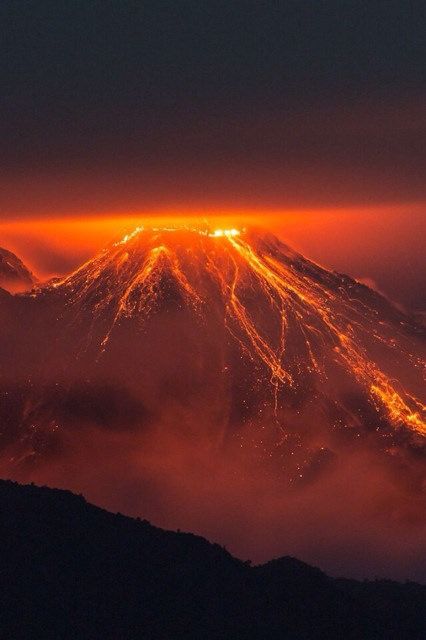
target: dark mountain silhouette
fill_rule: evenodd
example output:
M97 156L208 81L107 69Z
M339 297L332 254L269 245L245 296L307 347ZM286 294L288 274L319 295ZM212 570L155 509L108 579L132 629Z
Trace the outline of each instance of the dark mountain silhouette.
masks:
M97 508L70 492L0 481L0 637L6 640L33 640L37 638L108 640L146 639L284 639L407 640L424 638L426 633L426 587L413 583L400 584L388 581L361 582L330 578L320 571L288 556L254 568L234 558L223 548L191 534L167 531L153 527L146 521L135 520Z
M15 254L5 249L0 247L0 287L13 292L29 290L37 280L32 273Z

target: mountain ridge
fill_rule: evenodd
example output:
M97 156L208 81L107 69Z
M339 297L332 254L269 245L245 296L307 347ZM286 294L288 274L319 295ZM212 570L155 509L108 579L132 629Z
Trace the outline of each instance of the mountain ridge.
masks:
M234 558L220 546L188 533L165 531L148 523L98 509L70 492L3 481L0 485L0 528L3 542L0 551L2 561L0 607L0 629L5 637L17 639L53 637L91 639L104 638L212 638L237 637L242 639L285 638L295 640L323 638L421 639L426 629L423 613L426 600L426 587L412 583L400 584L389 581L362 582L330 578L317 569L293 558L285 557L255 567Z
M25 265L21 259L17 257L14 253L6 249L0 247L0 286L13 293L30 289L37 281L34 275Z

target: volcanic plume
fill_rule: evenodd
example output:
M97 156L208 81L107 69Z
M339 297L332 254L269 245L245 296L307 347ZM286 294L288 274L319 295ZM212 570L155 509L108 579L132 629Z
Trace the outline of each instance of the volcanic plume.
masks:
M190 518L166 508L171 485L181 501L186 501L207 467L229 494L249 476L272 482L284 493L289 486L301 491L317 485L348 455L372 456L397 476L415 493L414 513L426 515L417 502L424 475L423 459L426 430L424 328L365 285L312 263L268 233L245 229L137 228L106 248L67 277L54 280L23 294L2 297L0 307L4 331L0 338L4 366L1 374L2 466L5 474L21 479L36 479L80 490L128 511L154 514L161 524L192 525ZM210 486L208 492L212 503L218 498ZM126 475L126 490L120 493L120 484ZM139 496L136 507L130 494Z

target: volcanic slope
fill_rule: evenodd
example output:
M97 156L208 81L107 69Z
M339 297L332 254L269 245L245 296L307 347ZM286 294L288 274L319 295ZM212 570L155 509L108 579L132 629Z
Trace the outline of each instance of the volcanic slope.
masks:
M126 422L131 428L166 421L165 413L178 415L181 428L203 433L221 446L231 441L266 458L287 459L298 450L294 464L286 465L291 478L298 477L303 460L327 456L338 439L372 438L385 451L394 451L395 446L422 448L426 433L424 329L378 294L347 276L326 270L298 254L270 234L253 230L145 229L141 227L112 243L73 273L28 293L11 297L1 303L2 323L7 328L1 339L7 365L2 376L3 402L3 441L7 447L19 441L20 454L15 459L38 455L78 423L92 422L111 429Z

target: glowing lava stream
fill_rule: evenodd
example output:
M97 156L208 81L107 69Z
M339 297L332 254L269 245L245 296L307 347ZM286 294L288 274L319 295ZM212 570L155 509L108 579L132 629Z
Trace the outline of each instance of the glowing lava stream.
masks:
M415 397L396 385L365 353L363 347L357 344L354 329L367 333L370 329L356 320L357 312L349 297L338 297L332 289L291 266L285 255L269 250L267 245L249 244L237 229L220 229L213 231L193 229L152 229L147 232L146 244L138 245L145 234L143 227L139 227L94 258L68 277L54 284L54 288L65 287L71 294L71 303L95 297L95 312L113 308L112 323L101 344L104 349L119 318L137 316L143 321L155 307L159 292L160 279L166 274L173 279L182 296L196 312L201 313L209 304L208 294L198 284L193 268L189 266L193 249L191 243L173 244L179 232L194 235L204 268L218 287L225 306L227 328L243 349L253 360L260 359L269 372L275 392L275 406L279 385L294 385L293 376L285 369L286 335L290 317L297 319L298 329L304 337L309 360L306 371L325 377L325 371L315 352L315 341L328 339L336 362L361 384L378 410L382 407L394 426L403 426L426 436L426 406ZM272 343L261 331L243 301L240 292L250 287L250 278L257 282L280 324L280 334L277 345ZM97 281L107 281L108 287L99 294L96 289ZM164 239L165 233L172 231L170 243ZM386 339L376 336L388 346ZM425 366L421 361L414 366ZM232 326L238 327L239 336Z
M389 379L370 361L361 354L349 334L342 333L333 321L333 317L328 311L323 299L312 295L301 282L294 282L295 278L293 273L276 260L266 257L266 264L253 252L252 248L241 240L228 238L233 246L250 264L253 269L269 286L277 291L284 302L289 291L294 293L302 303L308 304L321 318L335 338L339 346L335 349L347 363L356 378L368 388L371 394L383 404L390 418L393 423L401 423L410 428L426 435L426 422L421 413L426 413L426 406L412 396L403 391L406 400L399 394ZM328 297L330 293L318 287L322 294ZM415 408L409 406L410 399Z

